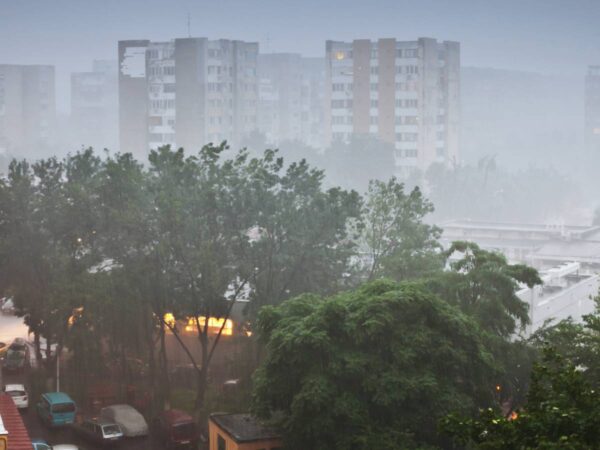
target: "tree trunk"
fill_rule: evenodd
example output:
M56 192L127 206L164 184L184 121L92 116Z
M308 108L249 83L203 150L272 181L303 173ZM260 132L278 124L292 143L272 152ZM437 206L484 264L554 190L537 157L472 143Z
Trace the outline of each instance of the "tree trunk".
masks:
M162 399L161 406L164 407L165 401L170 403L171 395L171 389L168 371L168 363L166 345L166 334L164 325L161 320L160 333L160 351L159 355L160 375L159 379L161 384L160 391L162 395Z
M201 347L201 367L198 373L197 394L196 392L195 407L196 411L201 410L204 405L205 400L205 396L207 388L208 372L208 337L206 333L199 333L199 339ZM207 328L207 324L205 324L205 328Z
M36 360L38 368L42 368L42 359L43 361L41 350L41 343L40 336L39 332L35 331L34 332L34 347Z

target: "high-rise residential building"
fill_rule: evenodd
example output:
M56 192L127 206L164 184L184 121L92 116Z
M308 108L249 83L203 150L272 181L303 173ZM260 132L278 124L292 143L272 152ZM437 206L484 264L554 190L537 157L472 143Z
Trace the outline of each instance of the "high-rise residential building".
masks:
M73 132L72 140L77 145L86 147L90 146L99 149L118 149L118 68L117 61L97 60L93 62L92 71L71 73L71 128Z
M298 141L316 148L321 148L323 144L323 108L325 61L321 58L305 58L298 54L286 53L259 54L258 72L259 76L259 131L263 133L268 143L276 145L286 141Z
M56 120L55 91L55 72L53 66L41 65L16 65L0 64L0 152L10 154L14 156L24 156L35 157L45 153L53 144Z
M588 150L600 153L600 66L589 66L585 82L585 139Z
M151 42L147 40L119 41L119 118L120 150L141 154L163 145L183 147L191 151L197 150L208 142L219 143L224 140L234 147L238 146L242 139L257 129L258 87L257 64L258 44L231 40L209 40L205 38L187 38L161 42Z
M439 42L430 38L420 38L415 41L398 41L394 39L358 40L351 42L326 41L327 78L326 85L326 144L335 141L349 141L354 134L372 135L384 142L394 145L396 165L400 171L416 168L424 169L434 162L450 163L458 159L460 66L460 43L447 41Z

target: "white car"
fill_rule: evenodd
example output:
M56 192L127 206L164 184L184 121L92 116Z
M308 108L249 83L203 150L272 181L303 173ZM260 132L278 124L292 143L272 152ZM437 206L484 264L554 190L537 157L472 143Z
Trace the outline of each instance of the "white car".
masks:
M11 396L17 408L22 409L27 409L29 405L28 399L28 395L24 385L20 384L7 384L4 389L5 393Z
M148 426L142 414L141 414L134 408L129 405L122 404L120 405L114 405L103 408L100 412L100 417L105 420L109 421L116 424L120 427L122 432L125 437L130 437L147 436L149 432Z

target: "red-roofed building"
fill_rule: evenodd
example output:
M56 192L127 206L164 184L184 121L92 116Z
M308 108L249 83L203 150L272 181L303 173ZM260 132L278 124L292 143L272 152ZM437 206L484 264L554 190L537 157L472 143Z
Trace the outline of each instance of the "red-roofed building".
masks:
M0 450L32 450L32 443L19 412L10 396L5 394L0 394ZM3 444L2 438L6 438Z

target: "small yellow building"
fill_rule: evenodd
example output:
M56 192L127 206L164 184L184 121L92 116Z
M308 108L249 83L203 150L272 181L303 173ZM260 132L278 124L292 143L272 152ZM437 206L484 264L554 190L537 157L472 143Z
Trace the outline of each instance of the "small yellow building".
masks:
M215 413L210 415L209 422L209 436L210 450L282 450L282 440L279 434L272 429L262 424L255 418L248 414L237 414Z

